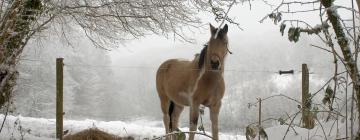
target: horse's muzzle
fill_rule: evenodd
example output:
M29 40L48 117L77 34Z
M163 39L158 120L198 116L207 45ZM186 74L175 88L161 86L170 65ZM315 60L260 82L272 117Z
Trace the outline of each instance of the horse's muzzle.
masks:
M218 61L210 61L211 67L213 70L219 70L220 68L220 62Z

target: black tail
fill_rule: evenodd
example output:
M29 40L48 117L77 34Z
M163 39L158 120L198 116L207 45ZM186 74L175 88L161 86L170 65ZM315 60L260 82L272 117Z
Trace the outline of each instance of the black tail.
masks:
M174 110L174 102L172 101L170 101L169 112L168 111L170 120L169 125L170 133L172 130L172 114Z

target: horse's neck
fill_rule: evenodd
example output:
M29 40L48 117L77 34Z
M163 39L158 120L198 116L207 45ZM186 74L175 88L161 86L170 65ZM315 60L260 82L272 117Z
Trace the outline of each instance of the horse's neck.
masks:
M221 70L214 72L216 71L212 70L211 69L206 67L206 64L204 64L202 68L200 68L198 67L199 59L195 57L195 58L192 62L192 68L194 71L194 73L198 76L195 76L195 77L207 75L207 76L222 77L222 76L224 72L224 68L222 66Z
M217 79L223 78L223 71L214 71L208 70L210 71L205 71L205 74L204 72L203 77L207 78L208 79L215 80L219 80Z

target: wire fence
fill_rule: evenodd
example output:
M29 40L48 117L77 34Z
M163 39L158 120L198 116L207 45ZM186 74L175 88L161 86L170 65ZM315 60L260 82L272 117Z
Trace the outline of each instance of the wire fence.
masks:
M64 62L65 67L72 68L72 69L84 67L89 68L99 69L102 68L107 68L128 69L134 69L151 70L155 70L159 69L159 66L153 65L155 66L148 66L132 65L134 66L128 65L95 65L76 63L70 63ZM276 69L272 68L252 69L245 69L233 67L226 66L224 70L226 72L235 72L256 73L266 73L273 74L278 73L279 75L279 71L285 71L292 70L295 72L291 74L297 74L302 72L301 69L296 69L298 68L291 67L288 69ZM317 64L315 65L310 65L310 67L312 71L309 72L309 74L317 74L322 73L325 71L323 70L328 70L333 68L332 64ZM31 59L19 59L22 61L37 62L36 64L32 63L32 64L37 65L41 65L45 63L49 63L49 62L41 60ZM249 63L245 63L247 64L236 64L238 65L245 66L249 65ZM200 70L195 68L193 69L190 70ZM317 69L314 72L313 69ZM299 64L299 68L300 66L302 64Z
M132 74L139 76L134 79L138 82L129 91L132 93L127 93L125 94L133 94L131 95L122 97L125 98L132 96L136 96L135 98L142 101L145 105L149 102L155 102L149 100L159 100L154 98L149 99L144 95L150 92L155 92L153 87L148 87L153 85L148 85L149 79L144 81L148 73L140 72L143 71L148 71L154 74L158 68L158 66L152 66L148 65L142 66L136 65L130 66L132 65L95 65L87 64L72 62L65 62L64 67L65 70L73 71L90 70L109 69L116 70L120 73L126 71L138 71ZM263 75L279 75L280 69L270 68L250 69L246 69L237 67L233 67L229 66L224 69L225 74L232 78L237 77L241 77L240 73L246 73L252 75L262 74ZM314 65L310 67L310 73L314 76L323 74L324 70L328 70L332 68L332 66L326 65ZM49 65L53 65L53 63L46 61L36 60L32 60L24 59L24 61L28 61L36 67L48 67ZM106 112L107 113L102 113L94 115L93 116L101 118L109 118L111 121L111 118L118 118L116 112L112 113L112 111ZM227 114L233 114L237 112L237 116L239 113L238 103L229 105L234 107L231 109L227 109ZM77 115L88 115L85 113L97 113L95 112L88 112L84 111L85 114L78 113L73 114L69 112L64 116L68 116L71 118ZM94 86L101 83L92 83L90 78L82 87L90 86ZM293 70L293 75L297 75L303 72L302 71L293 67L286 70ZM226 121L233 122L238 122L236 117L232 117ZM126 80L124 82L128 82L127 79L116 79L116 77L112 77L115 79L108 79L109 81L116 80ZM237 133L244 134L242 129L235 132ZM100 102L107 103L107 101L98 100ZM266 94L262 94L258 96L266 96ZM235 96L234 94L229 97L232 98ZM89 101L89 105L93 103L92 101ZM131 117L125 117L123 118L131 119ZM119 98L117 96L110 98ZM140 113L137 117L141 117ZM241 65L248 65L246 64L238 64ZM26 83L31 84L31 81ZM231 82L234 87L234 82ZM40 69L37 70L41 73ZM194 70L200 70L198 69L191 69ZM91 77L85 77L86 79ZM138 91L140 93L134 93ZM83 112L80 109L79 112ZM243 132L237 132L241 130ZM132 99L126 99L129 100L134 100ZM39 78L34 80L39 80ZM149 80L154 80L153 78ZM107 94L103 96L108 96ZM186 114L182 116L187 116ZM206 125L209 127L209 124ZM118 108L121 109L121 107Z

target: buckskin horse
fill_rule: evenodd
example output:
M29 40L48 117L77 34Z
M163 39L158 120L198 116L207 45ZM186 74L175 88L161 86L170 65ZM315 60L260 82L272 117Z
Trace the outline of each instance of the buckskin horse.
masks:
M228 51L228 40L227 36L228 28L227 24L219 30L210 24L211 35L210 39L201 52L200 55L196 55L194 59L191 61L176 59L170 59L161 64L157 72L156 79L156 86L160 100L163 114L163 120L167 134L177 129L178 125L179 117L185 106L190 106L190 132L196 131L198 121L200 106L202 104L210 109L210 117L212 128L212 135L213 139L218 140L218 117L221 105L221 100L223 97L225 89L225 85L223 76L224 70L224 61ZM194 140L194 133L189 133L189 140ZM170 137L166 137L166 139L170 139Z

